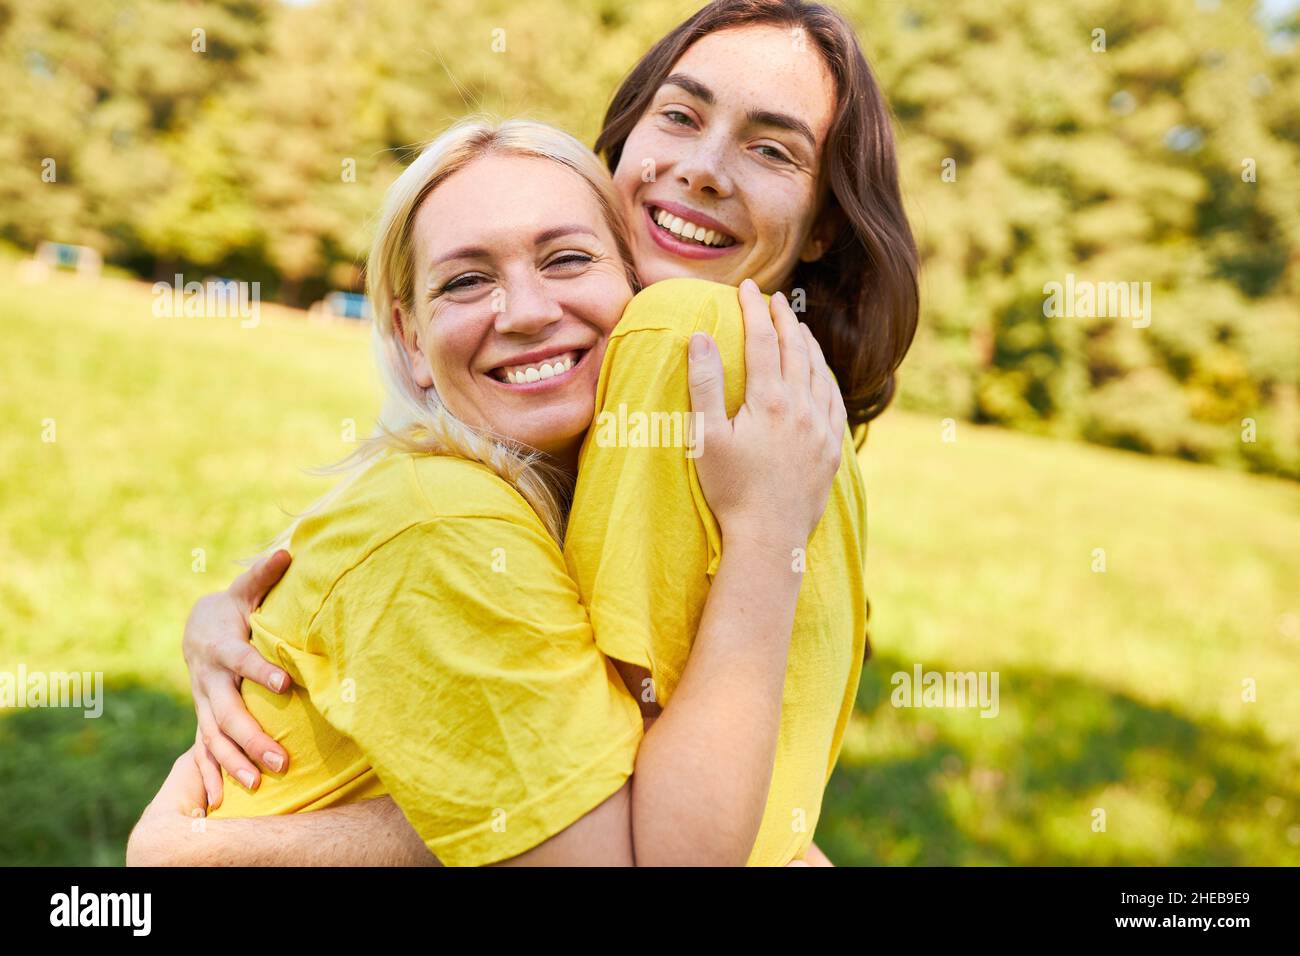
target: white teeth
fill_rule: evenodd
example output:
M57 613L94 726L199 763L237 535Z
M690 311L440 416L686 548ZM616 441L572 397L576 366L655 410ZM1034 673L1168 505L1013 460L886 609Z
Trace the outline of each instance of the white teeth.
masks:
M724 247L733 244L730 240L718 232L684 220L662 209L658 209L653 216L654 221L661 227L679 237L710 246Z
M517 366L504 369L504 376L507 382L514 384L521 384L539 381L560 375L572 368L575 363L575 353L567 353L562 356L548 362L544 362L537 366Z

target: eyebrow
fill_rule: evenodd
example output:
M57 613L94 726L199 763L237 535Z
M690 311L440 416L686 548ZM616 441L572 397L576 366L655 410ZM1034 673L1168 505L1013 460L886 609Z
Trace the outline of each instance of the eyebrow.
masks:
M747 113L747 119L753 124L780 128L797 134L805 138L815 151L817 145L815 135L806 122L788 114L764 110L752 110Z
M566 224L544 230L533 237L533 245L538 246L555 239L577 234L583 234L598 238L597 233L589 227L581 224ZM478 259L489 258L491 254L487 249L479 246L465 246L453 250L430 263L434 266L457 259Z
M706 104L712 106L715 102L715 98L711 90L701 82L686 74L675 73L668 76L660 86L674 85L689 93Z
M751 109L746 114L746 119L752 124L773 127L795 133L806 139L811 147L815 150L817 146L816 138L810 126L805 122L789 114L769 110ZM668 76L660 86L674 85L707 105L715 105L716 99L711 89L697 79L682 73L675 73Z

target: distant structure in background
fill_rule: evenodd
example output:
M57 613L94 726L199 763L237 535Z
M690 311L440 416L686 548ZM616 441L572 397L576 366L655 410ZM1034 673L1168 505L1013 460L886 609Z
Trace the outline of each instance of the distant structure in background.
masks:
M85 246L43 241L38 244L32 259L24 259L19 266L19 276L24 283L34 284L47 281L51 273L56 270L72 270L80 277L92 281L99 277L102 269L102 256L95 249Z
M323 299L316 302L309 308L309 318L316 320L328 320L338 318L360 321L368 321L371 317L370 303L365 295L351 292L334 291L325 295Z

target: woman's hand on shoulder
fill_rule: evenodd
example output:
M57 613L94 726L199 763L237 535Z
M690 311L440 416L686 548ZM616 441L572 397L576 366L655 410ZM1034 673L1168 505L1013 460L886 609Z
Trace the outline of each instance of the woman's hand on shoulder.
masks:
M702 489L726 540L730 537L793 548L803 547L823 514L840 460L847 417L844 404L819 346L806 325L799 322L782 293L775 294L768 303L750 279L739 288L745 331L746 390L744 403L732 420L726 416L723 364L716 343L704 333L695 333L690 344L689 381L697 452L696 465Z

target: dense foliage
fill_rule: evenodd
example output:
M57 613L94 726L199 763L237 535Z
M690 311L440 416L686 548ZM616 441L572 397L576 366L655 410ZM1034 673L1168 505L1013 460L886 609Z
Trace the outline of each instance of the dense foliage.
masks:
M922 327L902 377L902 403L938 413L1300 478L1300 87L1295 18L1267 20L1246 0L1087 0L1047 4L1033 0L843 0L897 115L905 192L924 259ZM304 304L329 287L355 288L378 197L412 149L469 109L547 118L592 141L609 95L638 54L696 5L666 0L441 0L415 3L114 0L0 0L0 238L24 250L45 239L87 244L145 277L181 271L256 279L286 302ZM1049 284L1100 290L1097 303L1048 316ZM1119 315L1099 305L1116 282L1138 294Z

